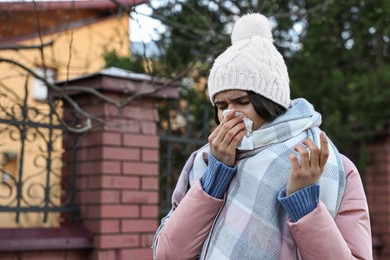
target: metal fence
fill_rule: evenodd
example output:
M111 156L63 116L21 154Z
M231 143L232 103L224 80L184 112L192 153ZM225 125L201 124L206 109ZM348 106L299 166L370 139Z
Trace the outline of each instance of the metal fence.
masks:
M16 223L25 222L22 226L33 226L37 223L44 223L51 222L50 225L55 225L59 223L63 215L77 216L77 208L74 201L75 189L76 166L73 162L77 155L76 147L77 136L68 134L60 121L60 103L54 101L43 103L31 102L26 84L22 96L7 88L1 86L0 93L0 152L2 161L0 157L0 212L3 226L11 223L3 223L12 219ZM63 171L64 164L63 157L65 151L70 149L74 151L70 153L73 158L69 158L66 164L67 172ZM28 220L21 220L22 216L28 216ZM31 220L31 216L35 216L35 220ZM12 218L5 217L13 214ZM70 146L64 148L63 144ZM71 140L63 140L69 138Z
M160 142L160 217L165 216L169 211L171 207L171 196L183 166L190 155L197 149L206 144L212 122L210 105L192 104L187 103L184 108L179 105L183 100L166 101L160 108L160 124L159 128ZM200 111L198 115L194 115L193 106L197 106Z

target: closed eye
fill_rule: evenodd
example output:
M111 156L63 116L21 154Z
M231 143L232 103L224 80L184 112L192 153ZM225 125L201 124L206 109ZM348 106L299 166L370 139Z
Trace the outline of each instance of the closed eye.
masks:
M244 102L244 100L240 100L238 103L241 105L245 105L250 103L250 101L249 100L245 100Z
M246 95L244 96L238 97L231 100L231 103L234 103L240 105L246 105L250 103L250 100L248 96ZM228 103L224 101L215 101L215 105L219 110L223 110L228 108Z
M223 102L215 102L215 106L220 110L223 110L227 108L227 103Z

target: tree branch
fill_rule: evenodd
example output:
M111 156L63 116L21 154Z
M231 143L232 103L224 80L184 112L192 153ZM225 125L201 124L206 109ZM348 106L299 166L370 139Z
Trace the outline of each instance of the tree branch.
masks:
M52 89L57 92L61 92L61 88L58 86L47 81L46 78L41 76L36 73L31 69L20 63L14 60L3 58L0 57L0 62L4 62L12 64L22 69L34 77L42 81L46 86L51 88ZM74 108L77 113L83 116L88 119L89 118L94 120L98 122L103 122L103 120L90 114L84 110L79 107L78 105L69 95L63 94L62 97L63 98Z
M52 39L51 41L38 45L31 45L27 46L23 45L13 45L8 46L6 45L0 46L0 50L16 50L14 51L23 50L27 50L42 49L46 47L51 46L55 43L54 42Z
M187 68L187 69L171 80L166 82L161 85L157 85L153 77L151 81L152 88L148 90L144 91L139 91L124 99L119 101L111 98L92 88L80 86L67 86L61 87L49 82L48 82L46 78L39 75L34 71L26 66L14 60L9 59L0 57L0 63L3 62L12 64L20 68L37 79L41 81L49 88L70 104L73 109L79 114L86 118L86 125L82 128L71 128L65 124L68 129L74 132L78 132L78 133L89 130L92 126L91 120L101 123L105 121L98 117L92 115L84 110L73 100L69 94L69 92L77 91L91 94L105 102L115 106L118 108L122 108L127 105L132 101L137 98L153 94L168 87L173 85L173 83L177 81L187 74L192 67Z

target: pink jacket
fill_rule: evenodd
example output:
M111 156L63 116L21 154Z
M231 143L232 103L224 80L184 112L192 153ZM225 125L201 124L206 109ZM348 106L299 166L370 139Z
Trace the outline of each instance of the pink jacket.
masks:
M346 157L342 156L344 166L346 174L346 187L340 207L335 220L331 217L323 203L319 202L315 210L294 223L288 221L288 226L301 255L304 260L313 259L332 259L372 259L372 251L371 232L368 207L360 176L354 164ZM190 189L170 218L167 221L158 238L156 249L156 260L170 259L196 259L207 236L217 212L223 204L223 200L213 198L203 191L199 179Z

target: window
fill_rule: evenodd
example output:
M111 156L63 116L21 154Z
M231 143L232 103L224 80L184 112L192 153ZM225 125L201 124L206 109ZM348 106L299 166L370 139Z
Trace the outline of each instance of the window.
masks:
M33 98L36 100L42 101L46 100L48 95L48 91L47 87L44 83L44 82L36 78L34 78L33 87ZM46 76L45 73L45 68L39 67L34 68L34 72L38 75L42 77L46 77L46 78L49 83L53 83L55 79L55 70L50 68L46 68Z

